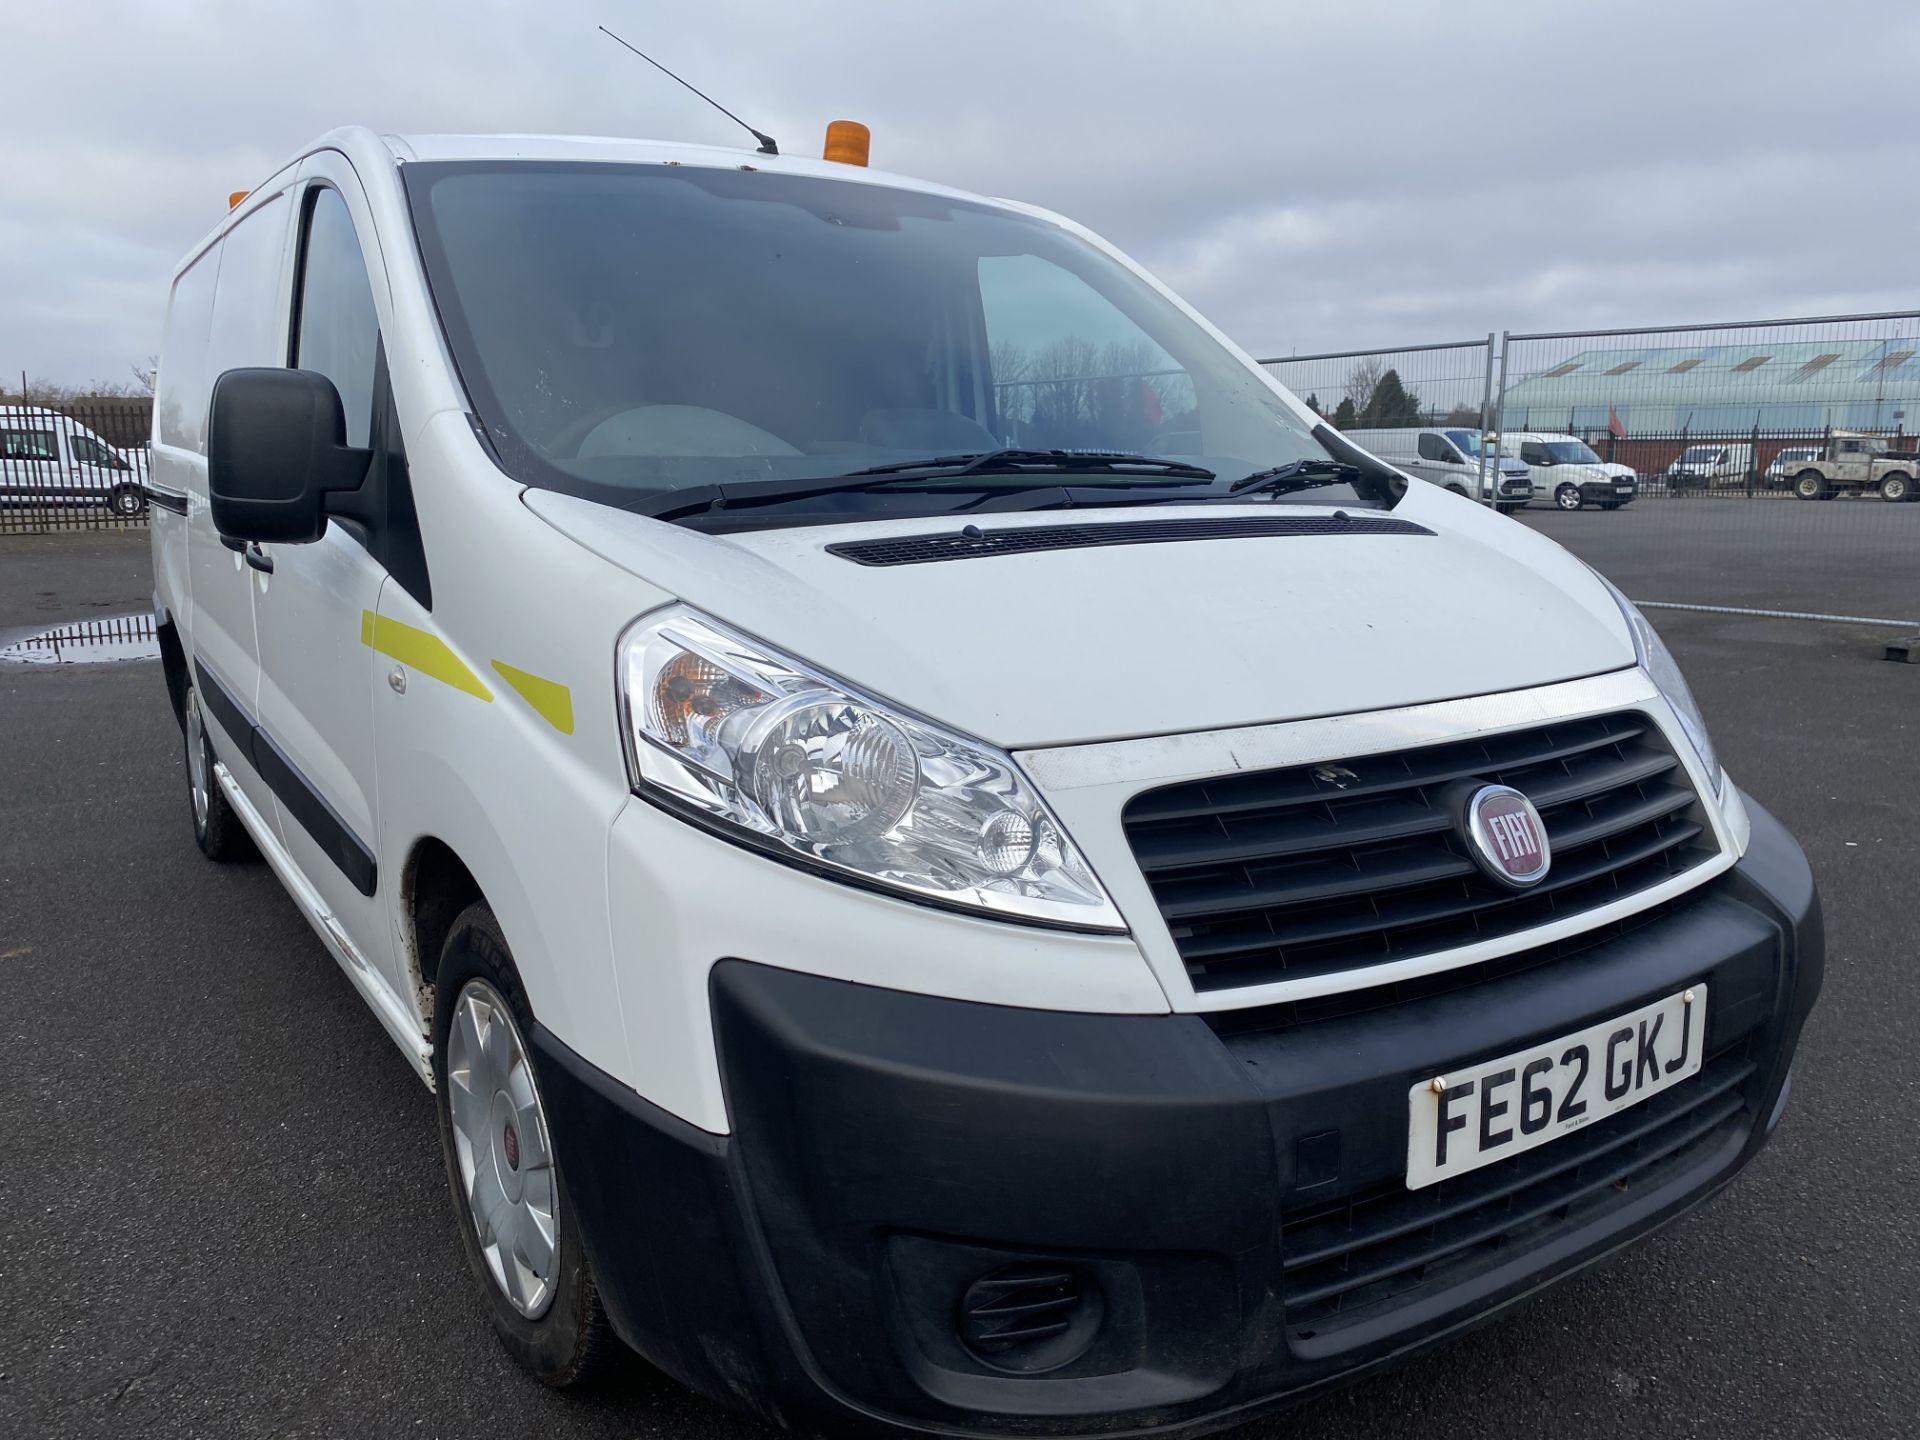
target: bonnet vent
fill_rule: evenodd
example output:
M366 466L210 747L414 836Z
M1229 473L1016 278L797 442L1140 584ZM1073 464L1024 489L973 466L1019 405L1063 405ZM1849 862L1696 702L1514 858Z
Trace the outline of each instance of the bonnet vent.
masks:
M1434 532L1408 521L1382 516L1315 515L1251 516L1038 526L984 530L970 525L966 531L841 542L826 547L829 552L865 566L897 566L1068 549L1222 539L1349 535L1431 536Z

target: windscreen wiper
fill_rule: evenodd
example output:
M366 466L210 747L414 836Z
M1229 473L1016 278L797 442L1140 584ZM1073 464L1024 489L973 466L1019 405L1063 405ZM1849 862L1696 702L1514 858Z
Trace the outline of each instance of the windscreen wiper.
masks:
M1352 483L1366 474L1359 466L1331 459L1306 458L1254 472L1233 482L1225 493L1233 496L1260 492L1282 494Z
M702 512L778 503L843 493L859 493L913 485L922 489L958 489L970 491L997 487L975 483L970 477L1074 474L1077 484L1091 486L1129 486L1148 475L1159 485L1202 485L1216 478L1213 471L1184 462L1118 452L1001 450L897 462L830 477L786 478L708 485L656 494L631 507L639 513L667 521Z
M893 462L849 472L851 476L884 475L943 470L955 475L1014 473L1033 469L1049 473L1115 472L1140 469L1161 476L1173 476L1198 480L1212 480L1216 472L1186 462L1131 452L1005 448L997 450Z

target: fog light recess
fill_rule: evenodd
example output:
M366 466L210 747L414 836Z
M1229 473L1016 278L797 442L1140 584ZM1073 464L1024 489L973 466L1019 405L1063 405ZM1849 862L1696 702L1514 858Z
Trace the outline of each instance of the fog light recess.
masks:
M956 1323L960 1338L969 1353L986 1365L1008 1372L1031 1374L1060 1368L1085 1354L1099 1332L1106 1308L1094 1280L1071 1265L1046 1262L1024 1262L999 1268L975 1280L962 1296Z

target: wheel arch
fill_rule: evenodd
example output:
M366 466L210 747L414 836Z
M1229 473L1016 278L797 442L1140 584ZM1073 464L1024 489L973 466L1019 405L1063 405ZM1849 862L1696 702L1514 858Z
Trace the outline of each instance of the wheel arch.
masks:
M607 932L603 889L597 896L597 919L578 924L566 913L555 914L555 896L538 906L514 851L464 780L425 760L409 775L409 787L428 813L391 835L393 872L398 878L392 903L402 990L418 1013L423 1035L431 1033L437 995L437 971L446 938L457 916L474 901L484 901L496 919L531 1010L538 1021L607 1070L627 1074L625 1034L609 955L600 954ZM604 885L604 860L595 878Z
M434 1012L435 989L442 950L456 918L471 904L488 898L472 871L451 845L436 836L428 835L415 840L401 872L399 902L405 951L416 1006L429 1026Z

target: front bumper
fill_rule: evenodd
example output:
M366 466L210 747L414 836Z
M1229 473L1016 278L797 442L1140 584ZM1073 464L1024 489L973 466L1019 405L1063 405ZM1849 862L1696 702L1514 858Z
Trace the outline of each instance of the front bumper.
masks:
M1599 502L1630 501L1638 494L1638 480L1615 476L1580 481L1579 489L1586 500Z
M1797 1037L1821 982L1823 945L1817 898L1803 855L1776 821L1752 806L1752 842L1740 865L1701 888L1597 939L1483 976L1459 970L1410 999L1387 988L1339 1014L1291 1009L1153 1016L1065 1014L925 997L728 960L713 970L713 1007L733 1135L711 1136L655 1110L540 1031L535 1044L567 1191L617 1331L657 1365L713 1398L805 1432L845 1435L1189 1433L1238 1422L1457 1330L1666 1223L1724 1184L1757 1151L1778 1114ZM1701 980L1709 990L1708 1069L1656 1099L1541 1148L1527 1196L1475 1211L1467 1187L1436 1198L1458 1213L1418 1223L1468 1243L1327 1303L1326 1267L1358 1272L1405 1251L1406 1088L1418 1078L1556 1037ZM1026 1348L970 1349L960 1330L994 1295L1069 1326Z

